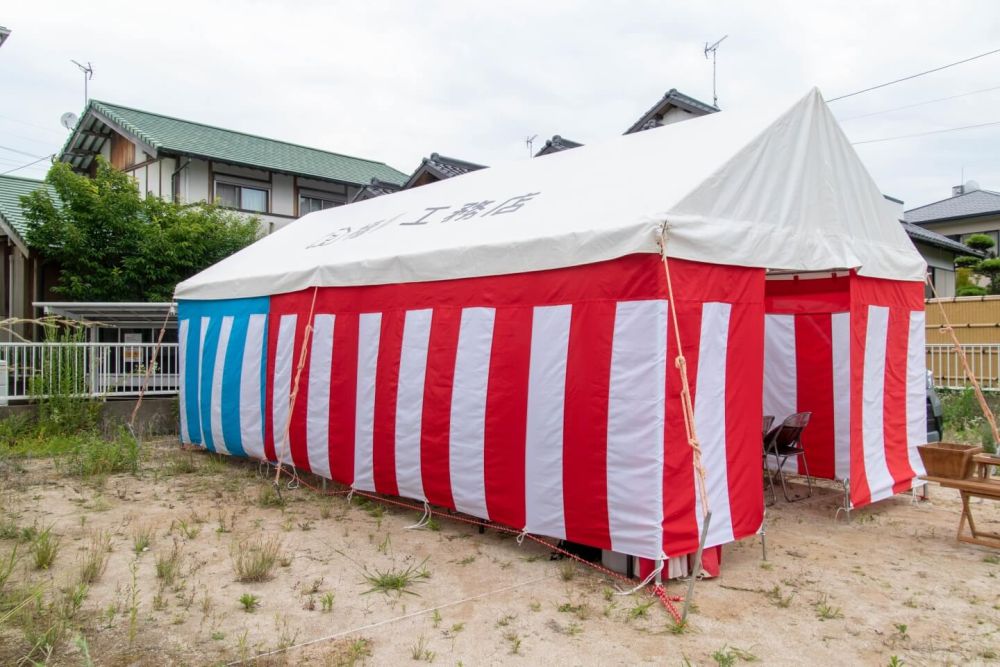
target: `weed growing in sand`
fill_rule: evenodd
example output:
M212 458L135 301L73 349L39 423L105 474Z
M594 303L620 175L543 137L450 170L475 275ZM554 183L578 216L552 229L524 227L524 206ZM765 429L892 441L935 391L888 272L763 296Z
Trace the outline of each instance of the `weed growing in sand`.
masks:
M145 524L137 524L133 526L132 537L133 552L138 555L148 550L152 544L154 533L152 526Z
M366 566L363 573L364 578L371 587L363 593L380 592L385 594L396 593L417 594L408 589L414 584L418 583L420 579L428 578L429 574L423 566L423 562L419 565L411 565L404 569L388 569L383 571L376 569L369 571Z
M177 521L176 525L182 535L188 540L194 540L200 532L200 526L195 523L189 523L185 520L182 519Z
M831 606L827 600L827 596L824 594L814 605L814 609L818 618L821 620L830 620L843 618L843 612L837 607Z
M496 627L505 627L509 625L512 621L516 619L516 615L512 614L506 614L499 619L496 623Z
M172 586L179 575L183 558L183 552L181 546L175 539L172 548L168 553L162 554L158 554L155 561L156 577L163 581L165 585Z
M283 498L277 490L274 484L268 484L260 488L257 504L261 507L275 507L282 508L286 505Z
M905 664L904 661L897 656L893 655L889 658L888 667L901 667Z
M650 599L643 600L641 599L637 599L632 607L628 609L627 616L628 620L634 620L648 617L649 610L656 600Z
M232 543L230 551L233 567L239 581L246 583L251 582L262 582L272 578L275 566L282 557L282 543L279 538L259 536Z
M901 640L905 640L909 639L908 630L908 625L903 623L895 623L894 627L896 630L897 637Z
M427 642L425 636L420 636L416 644L411 647L411 659L415 661L420 661L433 662L436 656L435 653L427 648Z
M995 554L991 554L983 557L983 562L991 564L1000 564L1000 556Z
M111 548L111 534L105 531L98 531L91 533L89 542L82 556L79 574L79 579L82 583L91 584L100 579L106 569Z
M32 551L35 569L46 570L50 569L58 553L60 545L60 539L52 534L52 526L50 526L39 533L32 544Z
M732 667L738 659L747 662L754 662L759 658L748 651L733 647L724 646L723 648L712 653L710 657L713 659L718 667Z
M131 562L130 569L131 580L129 588L129 609L128 638L130 648L134 643L138 628L138 600L139 590L137 582L137 576L138 560L136 559Z
M239 601L245 612L253 612L256 608L260 606L261 602L259 597L250 593L245 593L240 596Z
M775 584L772 589L766 592L765 594L774 605L780 608L785 608L789 607L795 594L793 593L787 596L782 596L782 591L779 585Z
M520 655L522 640L516 632L511 631L504 635L504 639L508 642L509 652L512 655Z
M217 522L216 533L221 534L230 533L235 527L237 517L237 513L234 511L230 514L228 522L224 513L220 510L217 515Z
M562 581L570 581L576 576L576 568L573 561L564 561L560 566L560 577Z
M337 664L346 667L352 667L364 659L372 656L372 640L365 638L359 638L348 644L344 653Z
M334 600L334 593L330 592L326 592L320 599L321 607L321 611L328 613L332 611Z

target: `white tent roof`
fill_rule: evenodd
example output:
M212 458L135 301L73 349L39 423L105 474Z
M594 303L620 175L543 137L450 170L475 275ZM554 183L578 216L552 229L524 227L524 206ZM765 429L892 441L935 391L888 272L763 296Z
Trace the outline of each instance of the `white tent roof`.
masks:
M861 275L922 282L926 266L833 117L816 88L778 116L762 117L734 112L722 112L535 159L506 164L405 191L310 214L178 285L176 296L182 299L236 298L290 292L313 286L349 286L401 283L528 272L597 262L639 252L657 253L661 228L666 224L668 256L711 263L800 271L857 268Z

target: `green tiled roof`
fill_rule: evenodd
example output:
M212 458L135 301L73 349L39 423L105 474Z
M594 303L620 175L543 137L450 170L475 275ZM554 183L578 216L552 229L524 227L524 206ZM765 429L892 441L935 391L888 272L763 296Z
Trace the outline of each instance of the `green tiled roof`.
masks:
M165 152L202 157L228 163L293 174L358 184L367 184L374 178L398 184L404 183L409 176L383 163L326 151L170 117L91 99L88 109L97 111L151 147Z
M47 188L54 200L56 195L53 189L43 181L7 175L9 176L0 176L0 219L18 235L23 243L27 228L27 223L22 210L20 197L42 188Z

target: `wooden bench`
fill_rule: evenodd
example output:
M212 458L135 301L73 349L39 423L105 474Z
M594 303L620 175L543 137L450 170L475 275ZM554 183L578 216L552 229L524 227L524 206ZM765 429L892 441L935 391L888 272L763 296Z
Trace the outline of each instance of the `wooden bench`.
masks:
M975 497L1000 501L1000 478L992 477L991 473L995 466L1000 466L1000 458L986 454L978 454L973 457L973 462L977 467L976 474L972 477L964 479L945 478L932 476L923 476L922 479L935 482L946 488L954 488L960 492L963 505L957 536L959 541L1000 549L1000 534L977 530L970 506L970 499ZM970 532L964 531L967 523Z

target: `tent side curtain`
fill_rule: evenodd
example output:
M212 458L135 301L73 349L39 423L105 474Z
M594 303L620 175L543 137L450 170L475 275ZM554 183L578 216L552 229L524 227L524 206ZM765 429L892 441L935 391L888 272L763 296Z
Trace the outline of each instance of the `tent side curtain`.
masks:
M807 452L810 475L848 482L852 506L859 507L910 488L923 470L915 447L926 442L926 390L922 288L921 283L865 278L852 273L824 278L768 280L766 290L764 412L776 417L776 423L793 413L807 411L813 413L801 440Z
M360 489L427 502L539 534L649 558L694 551L700 524L692 459L679 402L680 387L663 267L659 257L643 254L580 267L505 276L383 286L317 288L261 299L179 303L183 356L182 439L214 451L285 463ZM763 271L671 260L673 286L701 439L713 519L710 544L721 544L756 532L762 518L759 460L760 375L762 367ZM293 405L292 397L300 358L304 360Z

